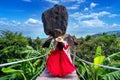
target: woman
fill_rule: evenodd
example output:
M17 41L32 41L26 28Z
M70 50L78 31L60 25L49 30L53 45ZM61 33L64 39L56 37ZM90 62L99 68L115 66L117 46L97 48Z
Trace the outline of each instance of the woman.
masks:
M49 72L50 73L54 76L58 76L62 77L67 75L71 73L76 70L75 66L73 65L68 55L67 54L67 50L69 47L69 45L64 41L63 41L62 37L59 37L55 39L57 43L56 44L55 49L50 51L50 55L47 60L46 63L46 67Z

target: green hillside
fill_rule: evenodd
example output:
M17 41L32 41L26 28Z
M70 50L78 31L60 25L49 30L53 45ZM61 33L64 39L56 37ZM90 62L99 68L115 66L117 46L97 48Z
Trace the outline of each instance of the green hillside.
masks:
M76 55L79 57L75 59L75 65L77 68L77 72L79 76L80 79L83 80L83 76L85 79L86 80L120 80L120 71L103 68L89 64L87 64L79 60L78 58L85 59L83 60L89 61L93 63L97 63L93 60L98 59L97 62L98 62L101 56L102 56L104 57L101 62L102 63L98 63L101 64L113 67L120 68L120 39L113 34L105 34L105 33L98 36L92 37L94 36L89 36L89 35L84 38L78 38L78 44L76 50ZM37 37L36 39L32 39L27 37L25 37L20 33L15 33L8 31L2 31L0 35L0 60L1 58L0 64L23 60L23 59L27 59L40 56L46 54L46 50L47 51L49 52L52 48L52 46L51 46L48 48L42 48L43 41L41 38ZM7 66L3 67L0 67L0 80L32 80L30 79L35 80L36 77L41 74L42 71L44 70L45 66L46 57L42 57L42 58L17 64ZM71 48L71 52L74 53L72 52L76 49Z

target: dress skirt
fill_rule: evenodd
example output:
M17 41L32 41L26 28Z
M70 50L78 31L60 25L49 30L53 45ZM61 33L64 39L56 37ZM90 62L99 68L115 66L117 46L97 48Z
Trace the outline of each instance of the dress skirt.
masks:
M51 50L50 52L50 56L48 58L46 62L46 67L49 72L54 76L61 76L59 77L65 76L71 73L76 70L75 66L72 64L64 50L60 50L54 49L56 50Z

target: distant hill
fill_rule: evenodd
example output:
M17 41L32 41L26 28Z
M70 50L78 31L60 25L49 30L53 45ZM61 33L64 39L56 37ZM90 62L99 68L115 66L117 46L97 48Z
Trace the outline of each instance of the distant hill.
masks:
M110 32L105 32L92 35L92 37L100 36L105 33L106 34L115 34L119 39L120 37L120 31L108 31Z
M120 37L120 32L116 33L116 35L119 39Z

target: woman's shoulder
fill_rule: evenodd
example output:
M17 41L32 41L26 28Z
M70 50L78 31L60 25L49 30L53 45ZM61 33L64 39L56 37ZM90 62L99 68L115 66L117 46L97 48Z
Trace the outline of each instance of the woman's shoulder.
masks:
M67 41L63 40L63 43L66 45L68 45Z

